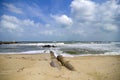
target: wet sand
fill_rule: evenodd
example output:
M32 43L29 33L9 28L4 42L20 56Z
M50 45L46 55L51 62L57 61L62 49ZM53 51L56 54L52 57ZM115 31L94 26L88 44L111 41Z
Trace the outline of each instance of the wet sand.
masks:
M50 65L51 59L51 58L50 54L0 54L0 80L120 80L120 56L88 56L70 57L65 57L65 60L70 62L69 63L75 68L75 71L71 71L66 68L63 65L60 71L57 67L53 67Z

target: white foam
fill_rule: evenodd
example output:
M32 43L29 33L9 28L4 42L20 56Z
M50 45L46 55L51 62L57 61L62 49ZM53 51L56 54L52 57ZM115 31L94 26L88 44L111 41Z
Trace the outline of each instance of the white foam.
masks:
M20 46L41 46L48 45L61 46L65 44L63 43L19 43L17 44L10 44L8 45Z
M36 54L40 53L38 54L45 53L50 53L50 51L53 51L55 56L61 55L65 57L70 57L83 56L99 56L112 55L120 55L120 52L106 52L103 54L85 54L73 55L65 53L62 52L64 51L56 50L34 50L36 51L32 51L18 52L12 52L4 53L0 53L1 54Z
M114 44L113 43L111 44L107 43L109 44L105 43L107 44L102 43L98 44L99 43L95 43L89 44L91 43L87 44L89 43L77 43L73 44L65 44L64 47L67 48L76 48L85 49L94 50L107 51L120 51L120 48L118 47Z
M120 47L118 47L114 44L118 44L118 42L116 43L117 42L114 42L110 43L77 43L71 44L57 43L30 43L20 44L22 43L14 44L10 44L12 47L12 45L17 46L37 46L50 45L59 46L55 48L50 48L46 50L45 49L41 50L36 50L21 52L13 52L3 53L6 54L29 54L44 53L50 53L50 51L53 51L55 55L56 56L61 54L62 55L66 57L82 56L89 56L93 55L91 56L102 55L120 55ZM72 49L70 48L82 49L97 50L104 51L108 51L110 52L106 52L103 54L85 54L75 55L71 55L66 53L62 53L64 52L58 49L60 48L64 48L62 49L66 48L70 49L68 48ZM2 53L1 51L0 54Z
M20 52L24 54L29 54L40 53L46 53L45 50L33 50L35 51L30 51Z
M36 54L41 53L39 54L44 53L49 53L49 50L34 50L32 51L19 52L12 52L0 53L1 54Z
M120 52L107 52L105 53L103 54L105 55L120 55Z
M64 53L60 55L63 55L61 56L68 57L74 57L76 55L73 55Z

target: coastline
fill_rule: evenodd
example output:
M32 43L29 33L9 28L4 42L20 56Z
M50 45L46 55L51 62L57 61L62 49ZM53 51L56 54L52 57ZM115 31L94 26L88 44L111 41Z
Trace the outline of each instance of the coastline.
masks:
M67 61L69 61L75 69L75 71L71 71L67 69L66 69L63 65L61 70L58 70L57 68L50 66L51 58L50 54L0 54L0 80L120 80L120 76L119 78L120 72L120 55L110 55L92 56L88 56L64 57Z

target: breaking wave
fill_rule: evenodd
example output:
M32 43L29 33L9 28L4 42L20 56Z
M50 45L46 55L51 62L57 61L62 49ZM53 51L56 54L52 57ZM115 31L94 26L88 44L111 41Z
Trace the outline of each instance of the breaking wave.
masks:
M42 53L40 54L45 53L50 53L50 51L53 51L57 57L57 55L58 55L69 56L67 57L82 56L86 56L95 55L93 56L100 55L120 55L120 42L68 42L64 43L66 42L56 43L58 42L54 43L53 42L51 43L24 43L10 44L6 44L0 45L0 54L33 54ZM42 47L45 45L50 45L50 47L46 47ZM51 47L52 46L54 45L56 47Z

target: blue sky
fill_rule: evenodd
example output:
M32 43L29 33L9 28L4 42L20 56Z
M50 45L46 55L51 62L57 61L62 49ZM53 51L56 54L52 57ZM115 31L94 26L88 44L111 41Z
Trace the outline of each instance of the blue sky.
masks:
M72 41L70 40L79 41L120 41L120 35L119 37L120 31L120 1L118 0L0 0L0 9L1 7L0 14L0 41Z

